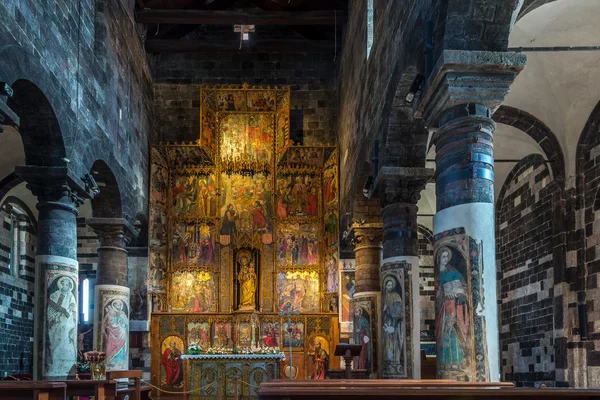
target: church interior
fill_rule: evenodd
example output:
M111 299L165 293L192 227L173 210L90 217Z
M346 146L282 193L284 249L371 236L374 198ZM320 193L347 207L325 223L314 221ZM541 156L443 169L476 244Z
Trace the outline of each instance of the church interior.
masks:
M350 378L358 394L385 386L401 391L403 383L542 390L562 398L600 398L600 66L600 3L596 0L196 0L7 0L0 2L0 166L0 387L30 391L34 381L66 382L66 393L77 387L76 380L95 382L94 389L129 370L151 398L265 398L285 382L287 392L323 385L312 398L342 395L335 383Z

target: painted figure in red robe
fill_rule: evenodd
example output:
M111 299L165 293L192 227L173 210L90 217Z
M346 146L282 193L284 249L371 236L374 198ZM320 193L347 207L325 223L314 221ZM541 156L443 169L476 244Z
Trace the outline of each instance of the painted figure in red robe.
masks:
M176 341L170 341L170 347L165 350L162 356L162 363L165 368L166 374L166 386L179 386L183 379L182 362L181 357L182 353L176 346Z
M325 379L325 375L327 371L328 367L328 363L329 361L327 352L321 347L321 343L317 341L315 345L315 351L313 355L312 354L314 365L315 363L315 368L312 379Z

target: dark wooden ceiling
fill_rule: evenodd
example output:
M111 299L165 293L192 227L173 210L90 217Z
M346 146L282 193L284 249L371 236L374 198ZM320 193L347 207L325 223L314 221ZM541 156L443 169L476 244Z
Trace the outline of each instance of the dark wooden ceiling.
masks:
M236 51L281 52L330 52L339 51L341 44L341 32L347 20L348 0L137 0L136 19L147 26L146 50L151 53L174 52L223 52ZM250 40L243 42L240 50L240 33L236 33L232 27L236 24L255 25L255 32L250 33Z

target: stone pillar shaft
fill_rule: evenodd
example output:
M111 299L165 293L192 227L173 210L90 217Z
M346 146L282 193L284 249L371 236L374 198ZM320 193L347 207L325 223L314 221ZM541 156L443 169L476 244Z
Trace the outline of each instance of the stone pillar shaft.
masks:
M384 177L376 181L381 182L382 192L381 198L383 214L383 260L380 268L381 290L381 308L382 324L380 324L382 377L396 379L419 379L421 375L420 370L420 315L419 272L417 206L421 193L427 182L433 175L433 171L423 168L395 168L395 174L389 174L390 168L383 167L379 174Z
M380 321L380 288L379 269L381 257L381 250L382 228L381 223L372 223L354 226L356 270L355 275L355 291L352 302L352 307L354 311L354 342L363 346L360 357L355 358L354 369L366 369L368 374L373 377L378 377L380 373L379 341L378 328Z
M97 277L95 291L94 328L94 350L106 352L106 371L129 369L129 318L131 313L130 306L130 290L127 286L127 251L125 247L125 231L129 228L126 220L122 218L89 218L85 221L96 233L100 242L98 249Z
M429 127L439 127L433 138L436 149L436 198L437 210L434 219L434 246L436 310L437 378L465 381L499 381L499 371L498 314L497 316L494 220L494 184L492 143L495 125L490 115L502 102L517 74L524 68L526 58L523 54L477 51L444 50L428 78L416 111L416 116L424 118Z
M34 352L38 356L34 361L34 379L59 379L74 378L76 371L77 349L78 286L77 238L76 223L77 207L83 203L82 195L91 196L79 179L73 177L66 167L28 167L17 167L17 174L28 182L27 186L38 199L37 251L35 267L36 301L34 320L35 327Z

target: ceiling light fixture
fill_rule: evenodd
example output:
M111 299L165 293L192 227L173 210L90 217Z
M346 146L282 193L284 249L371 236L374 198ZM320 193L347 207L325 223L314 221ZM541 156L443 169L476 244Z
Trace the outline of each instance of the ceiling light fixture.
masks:
M243 48L242 47L242 42L245 41L249 41L249 33L251 32L255 32L255 25L234 25L234 32L240 32L240 45L239 49Z

